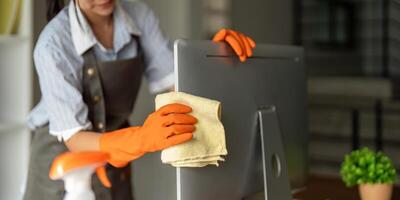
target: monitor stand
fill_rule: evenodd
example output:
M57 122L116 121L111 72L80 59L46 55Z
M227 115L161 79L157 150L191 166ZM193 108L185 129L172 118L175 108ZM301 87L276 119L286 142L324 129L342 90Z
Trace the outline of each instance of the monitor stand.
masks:
M279 122L275 106L269 106L267 107L263 107L258 111L259 129L261 137L262 158L263 168L264 192L258 193L244 198L244 200L292 200L286 161L283 146Z

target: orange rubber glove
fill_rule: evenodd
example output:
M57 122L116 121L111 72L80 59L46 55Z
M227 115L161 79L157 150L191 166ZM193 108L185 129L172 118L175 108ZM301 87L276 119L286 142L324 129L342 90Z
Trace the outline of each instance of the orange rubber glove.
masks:
M213 39L214 42L226 41L233 49L239 58L241 62L245 62L247 58L252 56L253 54L253 50L256 46L256 44L254 40L247 36L239 32L233 31L235 30L226 29L222 29L216 33Z
M113 132L105 133L100 136L100 150L110 154L110 158L108 162L115 167L121 167L126 166L129 162L138 158L145 154L145 153L158 151L187 141L192 139L195 128L194 124L198 121L193 116L186 114L192 111L190 107L180 104L170 104L164 106L155 112L149 115L142 127L131 127L114 131Z

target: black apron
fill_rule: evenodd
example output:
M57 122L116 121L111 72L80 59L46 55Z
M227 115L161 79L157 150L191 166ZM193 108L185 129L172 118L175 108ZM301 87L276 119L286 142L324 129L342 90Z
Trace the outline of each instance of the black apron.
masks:
M138 45L137 57L131 59L103 62L97 62L92 48L83 54L84 61L83 72L83 98L89 110L89 118L93 126L92 131L103 133L107 131L111 131L129 126L128 119L132 111L141 82L144 66L142 50L138 38L134 37L137 41ZM55 137L49 134L48 125L35 130L31 146L30 159L27 187L23 200L63 199L64 193L64 186L62 181L54 181L49 179L49 169L54 158L67 150L66 146ZM131 171L129 165L123 168L115 168L110 165L106 166L108 177L112 183L112 189L107 189L101 184L96 175L93 176L92 183L92 187L97 200L132 200Z

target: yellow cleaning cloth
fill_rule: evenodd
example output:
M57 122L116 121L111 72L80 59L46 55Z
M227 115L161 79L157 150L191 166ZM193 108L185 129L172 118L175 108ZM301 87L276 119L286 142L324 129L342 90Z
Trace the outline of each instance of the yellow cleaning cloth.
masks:
M196 130L193 135L193 139L191 141L171 147L162 151L161 158L163 163L167 163L177 167L203 167L209 165L214 165L218 166L218 161L224 161L224 159L220 156L227 155L227 153L224 128L220 120L220 109L221 103L217 101L180 92L172 92L168 93L157 95L156 100L156 110L163 106L172 103L179 103L190 106L194 110L190 114L198 119L198 123L196 125Z

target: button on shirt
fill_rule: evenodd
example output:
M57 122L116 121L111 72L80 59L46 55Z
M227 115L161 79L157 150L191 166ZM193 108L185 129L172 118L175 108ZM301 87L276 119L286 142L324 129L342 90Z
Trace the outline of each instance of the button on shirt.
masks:
M69 5L60 12L45 28L40 35L34 51L34 62L39 79L42 97L39 103L31 112L28 118L28 126L33 129L49 124L50 134L57 136L61 140L66 140L79 131L90 129L92 125L88 118L88 108L83 99L82 95L83 53L92 48L98 61L111 61L136 57L138 44L132 36L138 36L145 59L145 75L148 80L151 92L159 92L172 87L174 82L173 73L173 56L169 41L161 32L158 20L152 11L144 3L117 1L115 7L113 15L114 21L114 49L106 49L97 40L81 10L71 0Z

